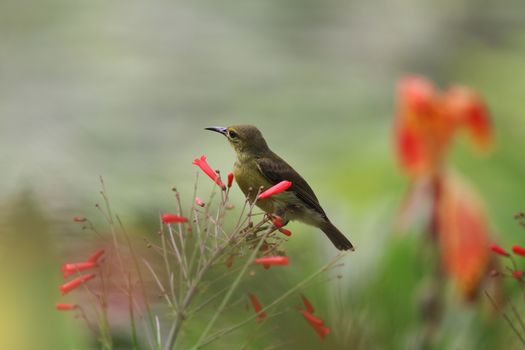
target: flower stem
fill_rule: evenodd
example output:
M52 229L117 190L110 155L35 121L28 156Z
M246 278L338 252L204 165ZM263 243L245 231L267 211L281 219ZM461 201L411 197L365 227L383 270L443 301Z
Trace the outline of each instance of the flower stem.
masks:
M322 273L329 269L339 260L348 254L348 252L344 252L339 254L333 259L309 276L294 286L272 302L261 309L259 313L267 311L294 293ZM254 319L259 315L257 314L253 314L245 320L225 329L219 331L207 338L203 340L199 339L198 343L190 349L195 350L201 348L222 337L232 332L245 325Z
M241 270L233 282L230 288L227 292L217 310L202 333L196 344L193 348L198 348L203 341L221 313L223 311L240 282L246 271L251 264L259 250L266 238L274 229L271 225L262 236L259 241L257 245L251 254Z

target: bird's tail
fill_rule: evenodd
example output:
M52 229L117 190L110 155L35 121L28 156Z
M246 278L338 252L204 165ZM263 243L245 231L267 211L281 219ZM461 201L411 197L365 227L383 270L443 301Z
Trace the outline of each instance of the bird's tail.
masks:
M338 250L355 250L351 242L346 238L344 234L339 231L331 222L327 220L321 224L320 229L324 232Z

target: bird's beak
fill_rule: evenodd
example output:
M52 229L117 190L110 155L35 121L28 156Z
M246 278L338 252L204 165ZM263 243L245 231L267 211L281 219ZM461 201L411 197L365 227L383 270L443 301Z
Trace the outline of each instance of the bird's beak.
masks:
M227 129L228 128L222 127L208 127L204 129L207 130L214 131L220 133L224 135L226 135Z

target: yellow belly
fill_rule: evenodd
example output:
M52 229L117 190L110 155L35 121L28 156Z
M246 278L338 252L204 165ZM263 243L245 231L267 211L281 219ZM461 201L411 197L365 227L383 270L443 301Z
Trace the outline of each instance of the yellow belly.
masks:
M282 215L284 220L298 220L316 226L322 219L320 214L307 207L291 192L283 192L269 198L256 201L256 205L266 213ZM253 203L260 188L264 191L273 185L261 174L255 163L251 166L245 164L241 166L237 161L234 168L234 173L236 181L242 191L251 203Z

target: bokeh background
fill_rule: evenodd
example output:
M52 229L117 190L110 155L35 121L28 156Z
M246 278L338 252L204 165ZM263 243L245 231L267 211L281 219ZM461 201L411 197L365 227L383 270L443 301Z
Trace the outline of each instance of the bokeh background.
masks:
M94 206L99 200L99 174L105 178L114 208L137 233L155 233L158 212L175 207L170 187L177 186L189 204L196 169L190 163L194 157L206 154L212 165L227 172L235 156L222 137L203 131L205 126L250 123L261 128L270 146L304 175L337 225L347 232L359 250L344 261L343 279L315 285L308 291L334 332L321 344L300 318L290 318L290 325L250 344L254 350L292 339L287 348L380 349L415 349L421 329L417 305L418 289L427 271L418 256L420 232L393 233L393 223L408 183L396 165L392 143L395 82L408 71L424 75L443 87L455 82L470 86L485 97L493 118L497 142L490 156L477 156L463 139L458 140L451 156L455 167L468 178L484 199L495 236L505 244L525 242L524 232L513 219L513 213L525 209L525 163L522 158L525 147L525 4L519 0L391 1L290 1L137 1L3 0L0 4L0 233L0 348L7 349L94 349L80 322L54 310L60 279L57 268L69 251L91 239L70 220L75 215L97 216ZM467 304L451 296L435 347L441 349L489 349L517 347L517 340L502 319L477 303ZM328 241L313 229L296 223L290 226L296 234L286 247L302 268L286 272L297 279L336 254ZM275 288L286 289L287 278L275 278ZM517 308L525 316L525 305L518 299ZM244 339L242 330L231 341Z

